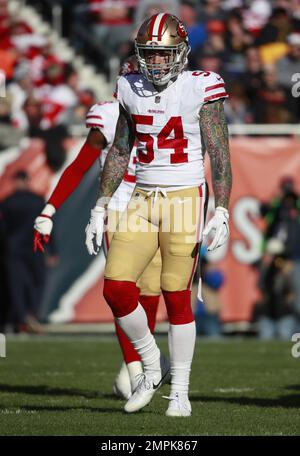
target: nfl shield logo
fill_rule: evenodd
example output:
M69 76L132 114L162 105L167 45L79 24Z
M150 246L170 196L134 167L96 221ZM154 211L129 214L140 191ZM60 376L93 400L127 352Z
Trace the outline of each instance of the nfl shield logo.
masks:
M155 103L158 103L156 104L160 103L160 101L161 97L159 96L155 96Z

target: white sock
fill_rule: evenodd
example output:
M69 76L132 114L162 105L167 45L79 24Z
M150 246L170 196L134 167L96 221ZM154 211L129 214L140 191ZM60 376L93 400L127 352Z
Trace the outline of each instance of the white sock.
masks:
M190 323L181 325L174 325L170 324L168 337L171 366L171 396L177 392L188 395L190 373L196 338L196 327L194 321Z
M157 346L154 338L149 329L148 324L147 316L143 307L139 303L135 310L126 316L116 319L120 326L128 337L134 347L141 357L145 373L153 371L160 374L161 373L160 364L160 351Z
M149 329L148 328L148 333L141 339L132 342L134 347L141 357L143 364L145 374L146 373L152 373L156 374L161 375L160 358L160 351L157 346L154 338Z
M142 363L139 361L134 361L127 364L127 367L130 380L131 388L132 391L136 388L137 384L137 376L143 372Z

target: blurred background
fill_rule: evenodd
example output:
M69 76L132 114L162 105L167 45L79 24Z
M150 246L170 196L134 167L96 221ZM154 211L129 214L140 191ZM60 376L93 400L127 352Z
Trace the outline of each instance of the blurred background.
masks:
M204 245L201 250L202 270L196 274L194 288L194 305L198 334L213 337L241 334L267 339L277 338L288 339L300 329L300 7L300 0L226 0L170 1L158 2L151 0L0 0L0 319L0 332L17 332L50 333L112 330L112 315L102 296L102 282L105 259L103 253L92 259L86 252L84 230L95 199L99 169L97 164L90 170L79 187L54 217L54 236L45 256L32 254L32 225L63 171L78 153L86 135L85 116L90 106L98 101L111 100L120 63L134 52L133 40L140 24L146 17L163 10L177 14L188 28L191 47L189 68L218 72L224 77L230 97L226 104L226 113L230 128L234 182L230 209L231 221L231 238L229 243L214 253L207 253ZM166 329L166 312L161 302L158 329ZM202 279L202 296L196 296L200 274ZM17 323L14 317L16 312L23 317ZM208 179L210 163L206 163ZM209 214L214 207L210 200Z

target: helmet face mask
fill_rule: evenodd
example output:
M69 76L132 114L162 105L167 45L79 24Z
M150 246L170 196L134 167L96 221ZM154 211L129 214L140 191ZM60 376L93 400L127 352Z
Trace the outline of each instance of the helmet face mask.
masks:
M190 50L187 34L183 25L176 17L169 14L158 14L149 19L144 22L139 30L135 43L135 50L140 70L149 81L158 86L166 85L170 80L177 77L183 70L187 63L187 56ZM159 31L155 36L155 30Z
M163 47L159 46L140 46L136 44L136 52L141 72L142 72L149 81L156 85L165 85L173 78L177 77L183 70L187 63L187 57L189 50L184 42L176 46ZM154 56L158 56L155 60Z

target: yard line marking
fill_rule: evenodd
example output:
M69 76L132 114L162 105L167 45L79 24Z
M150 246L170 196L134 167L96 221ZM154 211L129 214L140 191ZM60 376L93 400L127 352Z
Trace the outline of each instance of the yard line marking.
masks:
M227 393L233 392L238 393L254 391L254 388L237 388L231 387L233 388L218 388L214 389L214 392Z

